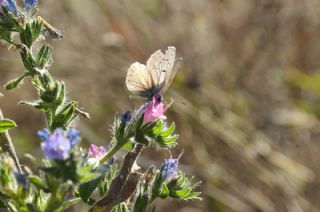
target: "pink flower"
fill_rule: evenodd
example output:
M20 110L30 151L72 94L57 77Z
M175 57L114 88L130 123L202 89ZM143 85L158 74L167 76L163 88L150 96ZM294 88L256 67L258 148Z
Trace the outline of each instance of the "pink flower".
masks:
M92 166L97 167L99 165L99 161L106 153L106 149L102 146L99 147L93 144L91 144L88 150L88 157L87 161L88 165L94 165Z
M106 149L102 146L99 147L93 144L91 144L88 151L88 157L90 158L101 159L106 153Z
M161 119L165 119L164 113L166 112L167 108L163 102L159 100L160 96L159 95L155 95L152 99L152 101L146 106L144 114L144 122L146 123L151 122L155 120L160 118Z

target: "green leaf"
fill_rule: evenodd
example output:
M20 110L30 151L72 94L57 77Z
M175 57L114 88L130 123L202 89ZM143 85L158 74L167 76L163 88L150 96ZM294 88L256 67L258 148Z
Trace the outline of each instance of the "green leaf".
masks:
M31 176L28 176L30 183L34 185L39 189L41 189L47 192L49 189L47 188L39 177L34 175L29 175Z
M143 195L141 194L137 197L134 207L133 212L145 212L147 208L149 199L147 195Z
M156 124L152 129L152 134L155 135L159 135L161 132L163 128L164 127L163 122L162 120L158 120L160 121L156 122Z
M169 195L169 190L165 183L163 183L161 189L159 196L163 199L167 198Z
M0 40L4 40L8 42L9 46L12 42L12 32L11 32L1 29L1 25L0 27Z
M62 106L52 123L52 129L61 128L67 128L67 127L70 123L72 121L77 117L77 113L76 115L75 111L78 104L78 103L73 101Z
M146 145L149 145L150 141L143 135L141 131L137 131L135 137L136 142Z
M87 203L92 202L91 200L90 202L90 197L93 192L99 185L102 179L103 178L99 177L91 181L84 183L79 186L79 194L82 200Z
M142 132L146 133L150 132L148 133L152 132L153 128L157 125L158 122L148 122L150 123L146 123L141 129Z
M96 168L95 173L90 172L86 174L94 174L95 177L89 181L84 183L80 184L78 192L83 201L84 201L88 204L92 204L94 203L93 199L90 198L91 195L99 185L102 181L104 177L111 169L110 170L110 165L106 164L102 164ZM90 169L92 168L90 167L89 167ZM96 175L99 174L101 175Z
M41 100L37 100L35 101L20 101L19 104L31 106L36 108L37 109L44 111L48 108L48 104L47 104Z
M30 48L32 44L32 32L31 27L29 23L27 23L26 22L25 27L20 27L20 38L21 42Z
M0 190L0 197L2 200L9 199L14 197L14 195L7 194L6 192Z
M37 63L37 64L40 68L44 68L50 59L53 51L53 47L52 47L48 45L44 45L40 50L38 54L36 59Z
M56 86L55 99L55 105L58 106L64 103L65 95L65 86L63 82L59 83L60 82L56 82Z
M148 124L148 125L143 127L142 129L143 133L156 142L160 147L165 148L171 148L177 145L176 140L177 140L179 136L177 135L173 135L175 127L175 125L173 122L168 129L165 124L162 120L158 120L158 121L152 124Z
M161 187L164 180L162 177L161 173L158 173L154 181L152 188L152 196L154 197L158 197L161 192Z
M15 122L9 119L4 119L0 120L0 133L2 133L16 126L17 126Z
M99 177L100 175L99 173L93 172L92 171L92 166L87 166L85 167L81 167L77 172L78 177L79 175L79 182L81 183L85 183L95 179Z
M194 178L188 179L184 174L180 174L177 178L170 181L167 185L167 186L169 190L169 195L171 198L187 200L194 199L202 199L199 197L201 193L199 192L193 191L199 186L200 182L196 183L192 182L192 179Z
M20 77L13 80L7 83L4 87L6 90L10 90L16 88L23 80L26 76L30 75L31 74L27 72L25 73Z
M26 25L22 26L19 27L20 34L20 38L21 42L30 48L35 41L36 41L39 36L41 32L42 25L42 21L35 19L33 22L24 24Z
M6 206L4 202L2 201L4 200L0 200L0 208L6 208Z
M27 48L26 46L21 53L20 53L22 61L24 65L25 69L32 73L34 73L34 70L33 70L35 66L34 61L32 54Z
M130 211L126 203L123 202L118 205L114 207L113 208L111 211L112 212L130 212Z
M32 43L36 41L38 38L41 32L42 27L43 23L41 20L36 19L31 23L32 39Z
M170 127L166 130L161 132L160 135L163 137L168 137L169 136L174 132L175 128L175 123L173 122Z
M26 203L28 210L28 211L37 212L41 212L41 210L39 208L38 209L36 205L30 203Z
M74 198L70 199L64 202L62 206L62 210L64 210L79 202L80 200L81 202L81 198Z
M123 147L126 151L131 152L132 151L134 147L134 143L129 141L128 143L127 141L126 145L125 143Z

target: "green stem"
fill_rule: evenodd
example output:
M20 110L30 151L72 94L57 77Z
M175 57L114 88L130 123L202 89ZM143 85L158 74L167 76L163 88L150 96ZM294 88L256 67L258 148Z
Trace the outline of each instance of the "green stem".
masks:
M46 207L44 211L47 212L51 212L55 211L55 210L59 204L57 204L57 196L59 193L60 185L57 185L52 191L52 193L51 193L47 203Z
M120 142L118 143L114 146L112 148L101 160L100 158L99 164L102 164L109 160L112 156L120 150L127 142L127 141L123 142Z

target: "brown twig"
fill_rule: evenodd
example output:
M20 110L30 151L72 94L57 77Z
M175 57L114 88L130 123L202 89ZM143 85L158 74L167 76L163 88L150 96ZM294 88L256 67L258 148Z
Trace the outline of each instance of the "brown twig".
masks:
M21 167L20 163L15 150L12 140L8 132L8 131L5 132L0 134L1 136L1 140L4 140L3 145L5 149L5 151L7 151L13 160L17 168L20 173L23 173ZM0 108L0 120L4 118L2 112Z
M143 148L143 144L137 144L133 151L126 154L121 168L118 175L112 182L109 189L107 195L97 202L90 210L90 212L103 211L109 211L116 205L128 199L132 196L136 189L136 187L139 181L140 175L137 171L133 171L132 169Z

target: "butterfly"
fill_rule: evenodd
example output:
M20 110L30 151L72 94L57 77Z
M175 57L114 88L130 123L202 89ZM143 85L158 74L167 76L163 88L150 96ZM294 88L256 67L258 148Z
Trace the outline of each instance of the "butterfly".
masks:
M141 97L145 99L150 100L156 95L162 96L168 88L172 82L178 70L182 63L182 58L176 59L176 48L170 45L164 53L160 50L158 50L151 55L147 61L145 65L138 62L133 63L129 68L126 77L126 85L130 93L135 97Z

